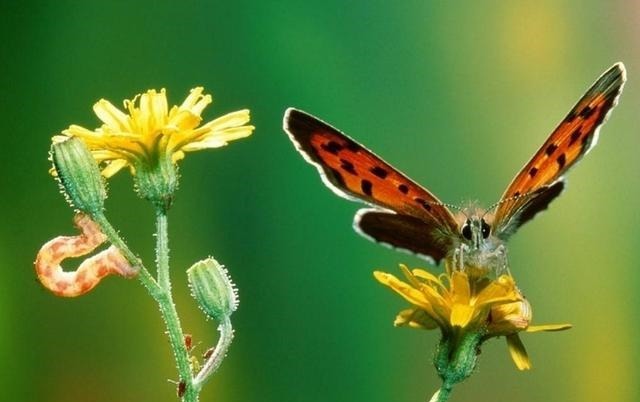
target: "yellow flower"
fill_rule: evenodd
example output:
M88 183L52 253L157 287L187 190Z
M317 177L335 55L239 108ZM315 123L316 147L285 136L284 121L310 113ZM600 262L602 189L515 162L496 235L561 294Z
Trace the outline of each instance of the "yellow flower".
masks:
M255 128L247 124L250 118L249 110L242 110L230 113L201 125L203 109L213 101L211 95L203 95L203 87L195 87L181 105L168 108L165 89L158 91L152 89L129 100L124 100L124 112L105 99L101 99L92 108L103 124L93 131L77 125L72 125L59 135L53 137L54 143L63 141L69 137L77 137L83 140L102 169L102 175L109 177L128 165L134 175L138 169L153 165L166 158L175 163L184 157L184 153L209 148L216 148L226 145L230 141L249 136Z
M401 269L407 279L407 283L390 274L378 271L373 273L376 279L396 292L414 306L399 312L393 325L415 328L430 329L440 328L444 338L459 339L470 333L481 333L481 342L492 337L505 335L513 361L520 370L530 369L531 365L524 346L518 337L518 332L556 331L571 328L566 324L558 325L530 326L532 315L531 306L518 289L511 275L502 275L495 279L473 277L459 271L453 271L449 274L443 274L438 277L422 269L410 270L402 264Z

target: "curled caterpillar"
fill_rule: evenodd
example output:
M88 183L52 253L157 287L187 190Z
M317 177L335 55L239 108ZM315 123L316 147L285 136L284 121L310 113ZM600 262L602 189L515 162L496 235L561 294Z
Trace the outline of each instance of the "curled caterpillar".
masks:
M35 263L36 270L39 281L48 289L58 296L69 297L79 296L88 292L93 288L107 275L114 274L129 278L135 276L138 271L132 267L114 246L110 247L83 261L75 271L65 272L61 266L61 262L67 258L78 257L88 254L105 241L106 237L100 230L97 224L90 219L87 215L79 213L74 216L74 224L82 233L77 236L59 236L44 244L38 253Z

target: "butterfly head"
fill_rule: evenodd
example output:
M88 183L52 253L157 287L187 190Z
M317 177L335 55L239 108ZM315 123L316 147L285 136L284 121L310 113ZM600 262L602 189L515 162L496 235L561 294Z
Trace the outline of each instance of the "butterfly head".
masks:
M461 219L460 234L462 238L472 250L478 250L483 246L492 233L492 228L489 222L485 218L487 214L483 209L473 207L475 208L467 208L462 211L463 218Z

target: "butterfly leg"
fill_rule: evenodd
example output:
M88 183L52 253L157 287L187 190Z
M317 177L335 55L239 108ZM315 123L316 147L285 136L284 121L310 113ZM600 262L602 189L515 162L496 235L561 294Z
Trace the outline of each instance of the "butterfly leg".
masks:
M465 268L465 259L464 257L465 253L469 251L469 247L465 244L461 244L460 247L459 247L454 250L453 259L454 264L453 265L454 269L460 271L460 272L464 272Z
M496 249L493 254L496 261L495 265L495 275L499 276L504 274L511 275L509 268L507 250L506 246L504 244L500 244Z

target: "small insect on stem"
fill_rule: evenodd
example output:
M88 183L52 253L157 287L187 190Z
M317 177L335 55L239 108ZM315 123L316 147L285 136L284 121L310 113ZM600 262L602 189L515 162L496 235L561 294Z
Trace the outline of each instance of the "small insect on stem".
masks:
M191 351L191 350L193 346L193 339L191 334L185 334L184 337L184 341L187 351Z
M181 399L184 395L186 391L186 382L183 380L182 380L178 383L177 388L177 396Z
M203 359L209 359L213 353L215 349L215 348L212 347L205 351L205 353L203 355Z
M137 275L137 270L133 268L113 245L91 257L84 260L75 271L65 272L60 264L66 258L79 257L90 253L105 241L106 237L100 230L97 224L90 219L87 215L79 213L74 216L74 224L82 233L77 236L59 236L46 243L39 251L35 262L35 266L39 281L48 289L58 296L69 297L79 296L86 293L96 286L104 276L114 274L129 278Z

